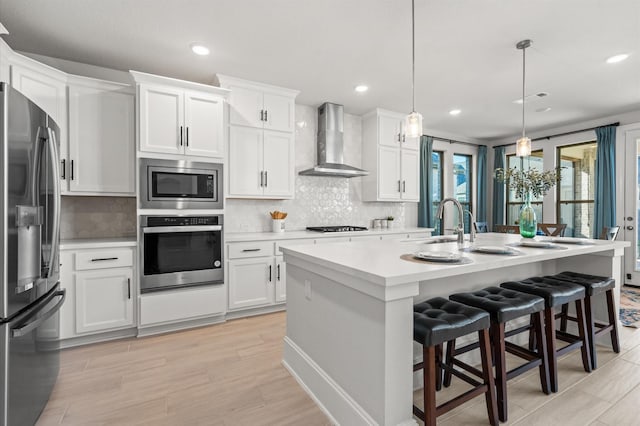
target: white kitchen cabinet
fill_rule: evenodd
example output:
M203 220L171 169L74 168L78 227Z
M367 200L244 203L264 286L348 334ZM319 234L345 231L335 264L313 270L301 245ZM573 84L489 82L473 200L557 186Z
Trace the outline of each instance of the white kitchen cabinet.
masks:
M62 249L60 257L60 277L61 287L67 290L67 299L60 310L60 338L64 340L69 339L76 344L88 343L100 340L100 336L108 334L112 338L115 333L122 333L122 336L131 335L136 326L135 311L137 296L137 286L135 276L135 248L129 244L124 246L101 247L100 244L83 243L80 247L72 249Z
M139 150L143 152L204 157L224 159L224 111L223 107L228 91L216 87L131 71L137 83L138 108Z
M274 292L274 256L231 260L228 262L229 270L229 310L262 306L274 303L275 299Z
M123 327L130 327L134 325L133 313L132 276L132 268L115 268L77 272L75 278L76 332L81 333L115 329Z
M418 138L406 138L403 132L402 125L404 115L378 109L365 115L363 119L363 157L362 162L363 168L370 172L368 176L363 177L363 201L380 201L415 202L419 201L419 174L420 160L418 148Z
M294 138L295 98L299 92L292 90L248 81L226 76L218 75L221 86L230 90L228 122L229 140L229 158L227 186L227 196L233 198L251 198L282 199L293 198L295 177Z
M135 195L135 129L134 94L132 86L75 76L69 76L68 91L69 141L67 158L62 158L62 165L65 169L62 173L65 178L63 182L63 189L74 195ZM68 188L64 183L68 181Z

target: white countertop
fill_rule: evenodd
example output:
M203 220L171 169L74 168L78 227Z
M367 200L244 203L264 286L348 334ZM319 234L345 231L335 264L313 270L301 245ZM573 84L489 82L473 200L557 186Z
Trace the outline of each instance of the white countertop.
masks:
M561 247L555 249L526 247L522 246L514 247L522 253L518 255L501 255L472 252L465 252L464 256L472 260L469 264L452 264L423 262L419 263L402 259L400 255L423 251L458 251L456 242L433 244L426 244L414 241L376 241L359 242L355 241L348 244L340 243L283 247L286 263L299 261L330 269L384 286L391 286L488 270L565 257L622 249L629 246L630 242L622 241L590 240L591 244L587 245L569 244L556 244ZM477 236L474 245L496 246L517 243L522 239L519 235L509 234L484 233Z
M102 248L125 247L132 247L137 245L136 237L124 237L122 238L103 238L77 239L61 240L60 244L60 248L64 250L69 250L87 248Z
M296 231L287 231L278 233L270 232L261 232L249 233L241 232L225 233L225 242L240 242L249 241L272 240L300 239L311 238L311 239L322 238L360 236L371 236L422 233L433 232L434 228L426 228L412 227L410 228L370 229L366 231L338 232L326 232L326 233L302 230Z

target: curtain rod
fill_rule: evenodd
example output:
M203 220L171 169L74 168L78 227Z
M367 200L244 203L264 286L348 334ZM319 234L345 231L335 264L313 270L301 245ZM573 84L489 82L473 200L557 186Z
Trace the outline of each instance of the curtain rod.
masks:
M461 141L460 141L449 139L433 136L428 135L424 135L431 137L435 140L437 140L450 143L450 144L454 143L466 145L475 147L484 146L486 145L482 144L477 144Z
M547 140L557 137L570 135L580 133L586 131L594 130L600 127L605 127L612 126L616 127L620 125L620 122L617 122L604 125L587 128L579 130L572 131L556 134L538 138L532 139L532 141ZM516 145L515 141L514 143L505 144L493 146L493 148L511 146Z

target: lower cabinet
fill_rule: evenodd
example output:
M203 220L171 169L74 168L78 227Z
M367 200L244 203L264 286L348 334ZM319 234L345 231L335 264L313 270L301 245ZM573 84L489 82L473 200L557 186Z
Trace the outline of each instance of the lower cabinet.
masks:
M135 313L136 287L134 259L135 246L112 248L86 248L70 250L61 249L61 287L67 289L67 300L61 308L60 319L60 339L79 338L101 333L136 328Z
M235 309L261 306L271 304L275 302L274 286L274 256L264 257L231 260L228 262L229 268L229 282L234 284L229 286L229 309Z

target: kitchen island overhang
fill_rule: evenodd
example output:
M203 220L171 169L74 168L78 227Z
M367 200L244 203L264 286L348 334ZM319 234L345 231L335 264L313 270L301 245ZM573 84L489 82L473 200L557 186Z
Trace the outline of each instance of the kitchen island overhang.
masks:
M513 256L465 253L472 263L448 265L408 261L400 257L422 249L456 251L456 243L423 246L415 242L390 241L299 246L282 248L287 264L287 327L283 364L335 423L354 425L362 424L399 425L417 424L412 416L413 376L413 304L433 296L447 297L450 293L474 290L506 281L553 274L567 270L616 277L616 304L619 300L619 290L623 270L622 255L630 243L594 240L590 245L562 244L560 249L517 247L523 253ZM501 245L518 243L520 236L506 234L483 234L475 244ZM604 308L597 304L595 311L596 317L603 317Z

